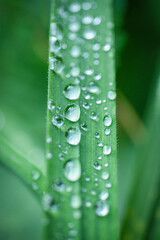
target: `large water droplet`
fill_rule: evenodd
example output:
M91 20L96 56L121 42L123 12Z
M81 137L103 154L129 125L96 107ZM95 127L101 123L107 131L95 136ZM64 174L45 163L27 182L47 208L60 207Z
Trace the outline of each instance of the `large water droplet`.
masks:
M56 40L58 39L54 36L51 36L50 39L50 50L51 52L55 52L55 53L59 51L61 48L61 46L59 40Z
M64 64L61 58L56 56L52 57L50 57L49 60L50 69L56 71L54 72L61 73L62 72L64 68Z
M106 216L109 212L109 208L108 204L104 201L101 200L97 202L95 208L96 215L101 216Z
M68 105L65 111L65 117L69 120L73 122L75 122L79 120L80 116L80 109L78 105L74 104L69 104L71 105Z
M60 115L56 115L52 117L52 124L58 127L61 127L63 125L64 121L63 117Z
M71 100L75 100L79 98L80 94L80 87L77 85L71 84L67 86L66 86L63 93L64 93L65 97Z
M80 163L78 159L71 159L67 161L64 166L64 174L67 179L72 182L74 182L78 180L80 178L81 174L81 167Z
M111 152L111 146L107 146L106 144L103 148L103 154L105 155L109 155Z
M105 190L104 190L100 192L99 197L101 200L105 200L109 197L109 193Z
M110 126L112 122L112 117L110 115L106 115L103 120L105 126Z
M78 127L72 127L71 129L70 127L66 133L67 142L72 145L78 145L80 141L81 137L81 133Z

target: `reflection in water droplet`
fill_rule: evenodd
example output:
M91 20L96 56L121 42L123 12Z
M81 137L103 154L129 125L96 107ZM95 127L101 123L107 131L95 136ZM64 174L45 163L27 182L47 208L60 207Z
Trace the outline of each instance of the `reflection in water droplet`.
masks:
M71 100L75 100L79 98L80 94L80 87L77 85L71 84L67 86L66 86L64 90L64 93L65 97Z
M95 211L96 215L101 216L106 216L109 212L109 208L108 204L104 201L101 200L97 202L95 207Z
M78 145L80 141L81 137L81 133L78 127L72 127L71 129L70 127L66 133L66 138L68 143L72 145Z
M68 105L65 111L65 117L69 120L73 122L75 122L79 120L80 116L80 109L78 105L74 104L69 104L71 105Z
M52 124L58 127L61 127L63 125L64 121L63 117L60 115L56 115L52 117Z

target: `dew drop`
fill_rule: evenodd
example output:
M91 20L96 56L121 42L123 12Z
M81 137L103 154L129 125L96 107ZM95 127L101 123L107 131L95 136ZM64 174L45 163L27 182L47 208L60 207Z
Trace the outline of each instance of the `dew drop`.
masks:
M79 31L80 27L80 26L79 22L73 22L69 24L69 30L73 32L75 32Z
M85 74L89 76L93 74L94 70L89 68L85 70Z
M53 52L58 52L61 48L60 42L59 42L55 36L51 36L50 39L50 51Z
M71 85L67 85L64 90L64 92L63 92L66 98L71 100L75 100L79 98L80 94L80 87L78 85L70 84Z
M38 171L34 170L32 172L32 179L34 180L38 180L40 176L40 173Z
M49 99L48 102L48 109L50 110L54 110L55 108L55 104L53 100L51 99Z
M86 208L87 207L91 207L92 205L92 203L91 202L87 200L85 203Z
M61 58L56 56L52 57L50 57L49 60L50 69L56 71L54 72L61 73L62 72L64 68L64 64Z
M72 57L77 58L75 57L79 57L80 53L80 48L78 46L74 46L72 47L70 52Z
M65 117L69 120L73 122L75 122L79 120L80 116L80 109L78 105L76 104L72 104L68 105L65 111Z
M95 38L96 34L96 32L92 29L86 29L83 35L85 39L89 40Z
M97 114L95 112L91 112L90 117L91 119L96 120L97 120Z
M74 13L79 12L81 8L81 5L77 2L73 3L72 3L69 8L70 11Z
M112 186L111 182L107 182L106 185L107 188L111 188Z
M103 180L107 180L109 177L109 173L105 171L103 171L101 176Z
M90 82L89 84L88 91L91 93L98 93L99 92L99 88L97 84L94 82Z
M101 170L101 165L97 162L96 161L93 165L93 167L97 170Z
M80 141L81 137L81 133L78 127L71 127L71 129L70 127L66 133L66 138L68 143L72 145L78 145Z
M94 80L98 80L97 81L101 79L101 74L97 73L96 75L95 73Z
M94 51L98 51L100 48L100 44L99 43L95 43L92 48Z
M108 42L107 44L103 46L103 51L107 52L108 51L111 49L111 46Z
M103 148L103 154L105 155L109 155L111 152L111 146L107 146L106 144Z
M106 115L103 120L105 126L110 126L112 122L112 117L110 115Z
M100 134L97 132L96 131L95 136L96 138L100 138Z
M107 215L109 212L109 208L108 204L104 201L101 200L97 202L95 206L95 211L96 215L101 216L102 216L102 217Z
M62 40L63 36L62 30L60 26L58 26L54 21L52 24L51 22L50 29L51 35L56 37L58 40Z
M75 77L79 76L80 72L80 71L79 67L74 67L70 70L72 71L70 72L73 77Z
M87 128L87 124L83 123L81 125L81 129L85 131L89 130Z
M75 210L73 213L73 217L76 219L80 219L82 215L81 211L79 210Z
M110 134L110 130L111 129L107 128L105 130L105 135L109 136L108 135Z
M85 109L89 109L90 107L88 103L86 101L85 103L84 101L83 106Z
M63 117L60 115L56 115L52 117L52 124L58 127L61 127L63 125L64 121Z
M100 192L99 197L101 200L105 200L109 197L109 193L106 191L104 190Z
M70 203L72 208L76 209L81 207L81 199L79 195L72 195L71 198L71 202Z
M64 174L67 179L72 182L74 182L78 180L80 178L81 174L81 166L79 160L75 158L68 160L64 165Z
M91 24L93 20L93 17L88 15L86 17L85 15L82 19L82 23L88 25L86 24Z
M111 100L115 100L116 96L116 92L114 91L109 91L108 94L108 98Z
M90 9L92 5L91 4L90 2L84 2L82 5L82 9L87 11L88 10Z

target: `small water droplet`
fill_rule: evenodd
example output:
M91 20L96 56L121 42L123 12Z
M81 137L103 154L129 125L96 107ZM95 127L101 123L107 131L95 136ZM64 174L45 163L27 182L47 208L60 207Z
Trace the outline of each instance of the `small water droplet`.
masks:
M109 178L109 173L105 171L103 171L101 177L102 175L102 179L105 180Z
M108 204L104 201L101 200L97 202L95 206L95 211L96 215L101 216L106 216L109 212L109 208Z
M95 73L94 80L98 80L97 81L101 79L101 74L97 73L96 75Z
M80 72L80 71L79 67L74 67L70 70L72 71L70 72L73 77L75 77L79 76Z
M79 195L72 195L71 198L71 202L70 203L72 208L76 209L81 207L81 199Z
M83 106L85 109L89 109L90 107L88 103L86 101L85 103L84 101Z
M87 124L83 123L81 125L82 130L87 131L88 129L87 128Z
M96 138L100 138L100 134L97 132L96 131L95 136Z
M71 100L75 100L79 98L80 94L80 87L78 85L70 84L71 85L67 85L65 88L63 94L64 92L65 97Z
M83 35L85 39L90 40L94 38L95 38L96 34L96 32L92 29L89 28L85 30Z
M69 24L69 30L73 32L78 32L80 28L80 26L79 22L73 22Z
M99 146L97 147L102 147L103 145L102 141L99 141L97 145Z
M100 17L96 17L95 19L94 17L93 24L94 25L99 25L101 22L101 18Z
M85 15L82 19L82 23L88 25L86 24L91 24L93 20L93 17L88 15L86 17Z
M72 145L78 145L80 141L81 137L81 133L78 127L71 127L71 129L70 127L66 133L66 138L68 143Z
M82 5L82 9L87 11L88 10L90 9L92 5L91 4L90 2L84 2Z
M73 217L76 219L80 219L82 215L81 211L79 210L75 210L73 213Z
M107 114L104 118L103 121L105 126L110 126L112 122L112 117L111 116Z
M58 40L62 40L63 38L63 33L61 27L54 22L52 22L50 26L50 31L52 36L55 36Z
M73 122L75 122L79 120L80 116L80 109L78 105L76 104L72 104L68 105L65 111L65 117L69 120Z
M94 70L90 68L89 68L85 70L85 74L89 76L93 74Z
M52 187L55 191L60 192L64 192L66 187L64 183L62 181L58 180L57 180L53 183Z
M48 102L48 109L50 110L54 110L55 108L55 104L53 100L51 99L49 99Z
M51 36L50 39L50 50L51 52L55 52L55 53L59 51L61 48L60 42L59 41L55 36Z
M108 135L110 134L110 130L111 129L107 128L105 130L105 135L109 136Z
M89 84L88 91L91 93L98 93L99 92L99 88L97 84L94 82L90 82Z
M111 152L111 146L107 146L106 144L103 148L103 154L105 155L109 155Z
M105 200L109 197L109 193L106 191L104 190L100 192L99 197L101 200Z
M96 102L97 104L101 104L102 102L102 100L101 99L97 99Z
M87 207L91 207L92 205L92 203L90 201L86 200L85 203L86 208Z
M96 161L93 165L93 167L97 170L101 170L101 165L97 162Z
M91 112L90 117L91 119L96 120L97 120L97 114L95 112Z
M112 186L111 182L107 182L106 185L107 188L111 188Z
M61 127L63 125L64 121L63 117L60 115L56 115L52 117L52 124L58 127Z
M72 3L69 8L70 11L74 13L76 13L80 11L81 7L80 3L76 2L74 3Z
M61 58L56 56L52 57L50 57L49 60L50 69L56 71L54 72L61 73L62 72L64 68L64 64Z
M108 42L107 44L103 46L103 51L107 52L108 51L111 49L111 46Z
M108 98L111 100L115 100L116 96L116 92L114 91L109 91L108 94Z
M72 57L77 58L75 57L79 57L80 53L80 48L78 46L74 46L72 47L70 52Z
M34 170L32 172L32 179L34 180L38 180L40 176L40 173L38 171Z

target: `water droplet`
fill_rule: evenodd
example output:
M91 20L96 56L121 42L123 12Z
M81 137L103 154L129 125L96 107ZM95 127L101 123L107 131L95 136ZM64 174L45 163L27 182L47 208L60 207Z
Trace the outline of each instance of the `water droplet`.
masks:
M69 32L68 37L70 40L74 40L78 37L77 36L75 33L71 32Z
M74 3L72 3L69 8L70 11L74 13L76 13L80 11L81 7L80 3L76 2Z
M91 194L94 195L96 195L96 191L95 190L91 190Z
M75 100L79 98L80 94L80 87L77 85L71 84L67 86L66 86L63 93L64 93L65 97L71 100Z
M87 131L88 129L87 128L87 124L83 123L81 125L82 130Z
M109 193L106 191L104 190L100 192L99 197L101 200L105 200L109 197Z
M84 94L83 95L85 99L90 99L90 94L86 91L82 93Z
M107 128L105 130L105 135L109 136L108 135L110 134L110 130L111 129Z
M32 179L34 180L38 180L40 176L40 173L38 171L34 170L32 172Z
M100 44L99 43L95 43L92 48L94 51L98 51L100 48Z
M86 182L90 181L90 177L86 176L85 179L85 181L88 181Z
M90 82L89 84L88 91L91 93L98 93L99 92L99 88L97 84L94 82Z
M105 171L103 171L102 174L102 179L105 180L109 178L109 173Z
M94 80L98 80L97 81L101 79L101 74L97 73L96 75L95 73Z
M72 195L71 198L71 202L70 203L72 208L76 209L81 207L81 199L79 195Z
M82 215L81 211L79 210L75 210L73 213L73 217L76 219L80 219Z
M53 184L52 186L55 191L60 192L64 192L66 187L64 183L62 181L58 180L56 180Z
M74 182L78 180L80 178L81 174L81 166L79 160L74 158L75 159L71 159L67 161L64 165L64 174L67 179L72 182Z
M109 212L109 208L108 204L104 201L101 200L97 202L95 207L95 211L96 215L101 216L106 216Z
M97 162L96 161L93 165L93 167L97 170L101 170L101 165Z
M103 46L103 50L106 52L110 50L111 48L111 46L108 42L107 44Z
M99 25L101 22L101 18L100 17L96 17L93 21L93 25Z
M83 106L85 109L89 109L90 108L88 103L86 101L85 103L84 101Z
M90 117L91 119L96 120L97 120L97 114L95 112L91 112Z
M75 122L79 120L80 116L80 109L78 105L74 104L69 104L71 105L68 105L65 111L65 117L69 120L73 122Z
M72 145L78 145L80 141L81 137L81 133L78 127L72 127L71 129L70 127L66 133L67 142Z
M58 40L62 40L63 39L63 35L61 27L54 22L52 24L51 22L50 29L51 35L56 37Z
M97 132L96 131L95 136L96 138L100 138L100 134Z
M97 99L96 102L97 104L101 104L102 103L101 99Z
M74 46L72 47L70 52L72 57L77 58L75 57L79 57L80 53L80 48L78 46Z
M102 141L99 141L97 145L99 146L97 147L102 147L103 145Z
M92 205L92 203L91 202L87 200L86 202L85 200L85 206L87 207L91 207Z
M79 76L80 72L80 71L79 67L74 67L70 70L72 71L70 72L73 77L75 77Z
M114 91L109 91L108 94L108 98L111 100L115 100L116 96L116 92Z
M88 15L86 17L85 15L82 19L82 23L88 25L86 24L91 24L93 20L93 17Z
M95 38L96 34L96 32L92 29L88 29L90 28L86 29L83 35L85 39L90 40L94 38Z
M90 9L92 5L91 4L90 2L84 2L82 5L82 9L87 11L88 10Z
M56 40L58 39L54 36L51 36L50 39L50 50L51 52L55 52L55 53L59 51L61 48L61 46L59 40Z
M89 68L85 70L85 74L89 76L93 74L94 70Z
M80 26L79 22L73 22L69 24L69 30L73 32L75 32L79 31L80 27Z
M54 110L55 108L55 104L53 100L51 99L49 99L48 102L48 109L50 110Z
M111 152L111 146L107 146L106 144L103 148L103 154L105 155L109 155Z
M64 121L63 117L60 115L56 115L52 117L52 124L58 127L61 127L63 125Z
M104 118L103 121L105 126L110 126L112 122L112 117L111 116L107 114Z
M111 188L112 186L111 182L107 182L106 185L107 188Z
M61 73L62 72L64 68L64 64L61 58L56 56L52 57L50 57L49 60L50 69L56 71L54 72Z

